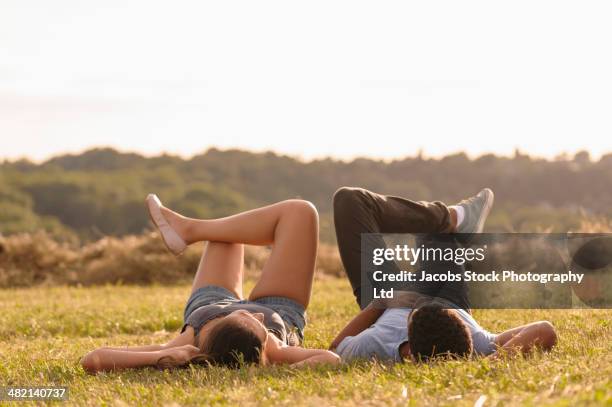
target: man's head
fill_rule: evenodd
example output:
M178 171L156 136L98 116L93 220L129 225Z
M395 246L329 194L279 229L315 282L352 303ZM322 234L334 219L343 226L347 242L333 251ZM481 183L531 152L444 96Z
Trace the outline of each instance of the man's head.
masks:
M471 335L469 330L456 311L446 308L441 304L432 302L415 309L411 314L408 321L408 331L410 352L416 361L426 361L430 358L438 356L455 358L460 357L468 357L472 352L473 348Z

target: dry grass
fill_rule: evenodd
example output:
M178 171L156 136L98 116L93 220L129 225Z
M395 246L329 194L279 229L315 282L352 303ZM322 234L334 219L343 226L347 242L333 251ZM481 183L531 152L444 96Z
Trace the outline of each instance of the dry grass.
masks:
M153 232L141 235L120 238L106 237L92 243L81 245L77 243L59 243L43 231L31 234L18 234L0 239L0 287L28 287L38 285L54 285L136 284L178 284L190 281L197 267L204 246L200 244L192 246L182 255L178 257L169 254L157 234ZM321 245L318 258L318 274L324 274L340 276L343 271L335 246ZM245 252L245 268L247 276L252 275L262 268L268 256L269 248L247 246Z

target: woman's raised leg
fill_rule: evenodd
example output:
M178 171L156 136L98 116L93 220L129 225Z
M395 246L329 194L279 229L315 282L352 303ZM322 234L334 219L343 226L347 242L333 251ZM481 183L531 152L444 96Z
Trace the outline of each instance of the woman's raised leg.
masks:
M281 202L223 218L206 220L185 217L162 206L160 210L170 225L188 245L199 241L210 241L256 245L269 245L274 243L276 228L282 216L287 212L287 208L298 205L304 201L294 199Z
M214 285L223 287L234 293L239 298L243 298L242 284L243 278L244 248L242 244L235 243L215 242L207 242L192 284L192 292L202 287L209 285Z
M319 223L317 210L309 201L288 201L282 208L282 214L275 228L274 241L271 254L264 267L259 281L253 289L249 297L252 300L269 296L280 296L290 298L304 306L304 309L308 306L311 294L318 244Z
M284 296L292 299L307 307L310 298L318 243L318 215L314 206L307 201L292 199L220 219L204 220L188 218L162 207L162 213L170 225L186 243L190 244L199 241L206 241L260 245L273 245L272 252L262 271L262 276L250 295L250 300L268 296ZM208 270L208 266L200 268Z

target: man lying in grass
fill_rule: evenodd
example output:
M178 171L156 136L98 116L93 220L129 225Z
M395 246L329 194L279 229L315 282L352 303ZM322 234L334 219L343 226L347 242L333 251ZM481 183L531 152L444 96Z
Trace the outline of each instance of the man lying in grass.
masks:
M435 356L469 356L473 354L495 357L502 351L508 353L518 352L529 353L535 346L549 351L556 343L556 334L552 324L547 321L540 321L508 330L500 334L493 334L482 328L472 317L464 284L446 286L436 291L436 295L428 297L428 293L406 294L399 299L402 303L386 309L386 303L379 301L370 303L341 331L331 344L330 349L336 351L344 361L360 358L399 361L410 359L423 361ZM490 189L484 189L478 194L453 206L447 206L441 202L417 202L398 197L380 195L364 189L343 187L334 194L334 219L340 255L357 301L361 305L361 233L462 233L464 237L470 234L482 232L485 221L493 204L494 196Z

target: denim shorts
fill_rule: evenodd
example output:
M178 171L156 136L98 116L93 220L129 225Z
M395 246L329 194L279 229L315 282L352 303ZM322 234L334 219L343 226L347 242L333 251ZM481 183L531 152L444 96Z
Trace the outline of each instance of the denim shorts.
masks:
M295 332L299 338L299 344L303 343L304 337L304 329L306 325L306 312L303 306L295 301L286 297L278 296L274 296L262 297L255 300L238 299L235 294L223 287L213 285L209 285L200 288L192 293L186 304L184 312L184 321L186 321L190 314L200 307L221 302L227 302L239 304L256 304L265 306L271 309L280 315L285 324L286 329L289 339L290 333Z

